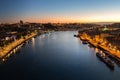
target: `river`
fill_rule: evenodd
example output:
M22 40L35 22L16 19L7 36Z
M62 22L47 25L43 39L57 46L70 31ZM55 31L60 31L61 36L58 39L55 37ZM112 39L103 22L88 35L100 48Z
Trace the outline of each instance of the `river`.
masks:
M120 67L116 64L115 63L115 68L116 69L112 70L108 67L96 57L95 50L94 48L90 48L88 45L82 44L79 38L72 37L74 36L72 35L77 34L77 31L61 31L57 32L54 32L43 34L31 39L24 44L20 50L13 54L5 61L0 64L0 80L120 80Z

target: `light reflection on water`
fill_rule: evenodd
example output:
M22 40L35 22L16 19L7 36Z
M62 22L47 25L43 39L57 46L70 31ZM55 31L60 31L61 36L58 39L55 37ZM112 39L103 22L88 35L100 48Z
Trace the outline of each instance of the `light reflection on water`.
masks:
M21 44L19 45L8 53L5 57L1 59L0 63L4 63L7 59L10 59L8 58L12 56L11 55L15 54L22 48L23 44Z
M112 71L102 62L97 58L95 54L98 50L93 48L94 47L90 48L88 44L86 45L82 44L81 40L72 36L75 34L77 34L77 31L68 31L64 32L60 31L62 32L55 32L48 34L43 34L35 38L33 38L25 44L24 45L22 48L20 48L20 52L16 52L16 51L18 48L15 49L16 54L13 54L16 56L8 55L8 56L7 60L2 64L0 64L0 68L1 74L0 72L1 78L2 78L14 80L19 80L17 79L24 80L68 80L119 80L120 78L120 69L117 65L114 71ZM9 77L4 77L6 76L11 76ZM10 52L13 53L15 52Z
M32 41L32 47L35 48L35 38L33 36Z

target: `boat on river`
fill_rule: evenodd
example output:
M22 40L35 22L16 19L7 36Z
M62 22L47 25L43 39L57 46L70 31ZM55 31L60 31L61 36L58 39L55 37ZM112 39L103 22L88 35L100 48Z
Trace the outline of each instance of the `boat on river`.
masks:
M79 35L74 35L74 37L79 37Z
M82 44L88 44L88 41L84 40L83 42L82 40Z
M97 52L96 55L99 59L100 57L100 60L104 62L106 65L112 69L114 69L114 63L103 53Z

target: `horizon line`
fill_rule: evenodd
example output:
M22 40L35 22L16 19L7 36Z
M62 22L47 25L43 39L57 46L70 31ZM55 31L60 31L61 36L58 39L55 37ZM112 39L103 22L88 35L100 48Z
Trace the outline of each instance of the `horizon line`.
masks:
M80 24L84 23L88 24L86 23L120 23L120 21L103 21L91 22L76 22L78 21L74 22L53 22L49 21L47 22L43 22L31 21L27 21L21 20L25 23L57 23L61 24L64 23L62 24L67 23L82 23ZM15 24L20 22L20 20L16 22L0 22L0 24Z

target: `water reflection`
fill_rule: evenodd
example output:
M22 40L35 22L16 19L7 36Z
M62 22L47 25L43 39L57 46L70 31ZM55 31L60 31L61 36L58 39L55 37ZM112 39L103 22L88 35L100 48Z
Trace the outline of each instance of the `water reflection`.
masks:
M95 49L95 53L99 52L99 49L97 48L93 48Z
M35 38L32 38L32 47L35 48Z
M39 44L43 46L44 46L44 44L45 34L43 34L39 36Z
M56 36L52 36L52 39L56 40L54 39L58 38Z
M45 34L43 34L38 37L41 39L45 38Z
M47 36L50 36L52 34L49 32L48 31Z
M7 55L3 57L0 61L0 63L3 63L10 57L14 54L15 54L20 51L21 47L22 49L23 44L21 44L19 45L8 53Z
M120 78L120 70L117 66L116 69L115 68L114 72L111 72L108 67L106 67L104 63L103 63L98 59L93 54L98 51L97 47L94 52L93 48L89 48L88 45L86 45L82 44L80 40L77 38L73 37L74 34L78 32L73 32L69 31L67 32L56 32L49 35L50 36L45 35L41 35L36 38L32 41L34 42L35 40L35 47L36 51L33 50L33 43L29 41L29 45L25 45L21 50L19 55L15 56L14 55L15 59L12 57L11 57L5 62L7 63L1 66L4 66L0 68L1 73L5 72L3 73L6 73L3 75L8 76L8 75L11 76L14 80L14 76L18 78L16 80L19 78L20 78L28 80L35 80L33 79L40 80L50 80L48 79L57 80L90 80L119 80ZM4 76L1 74L1 78L2 77ZM55 39L52 38L55 36ZM26 53L27 54L22 54L22 53ZM2 60L5 61L5 59ZM7 79L5 80L10 80L8 79ZM32 54L35 53L37 54ZM43 46L44 44L44 48Z

